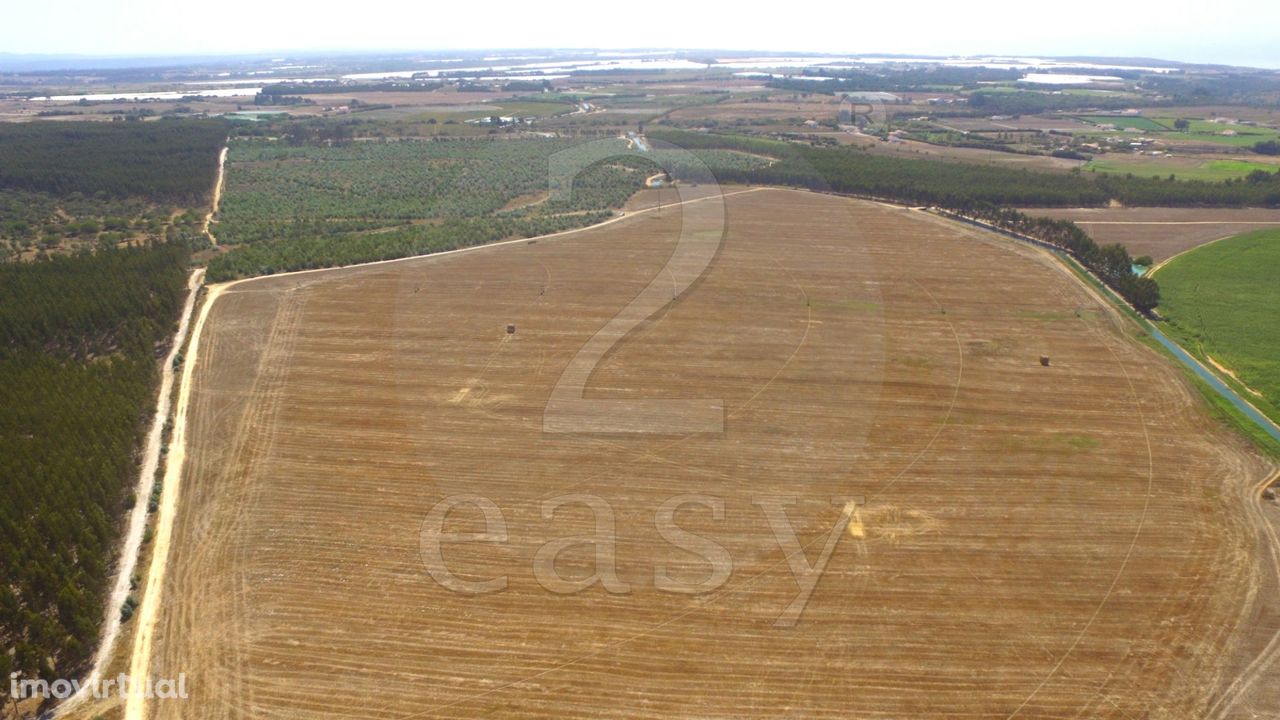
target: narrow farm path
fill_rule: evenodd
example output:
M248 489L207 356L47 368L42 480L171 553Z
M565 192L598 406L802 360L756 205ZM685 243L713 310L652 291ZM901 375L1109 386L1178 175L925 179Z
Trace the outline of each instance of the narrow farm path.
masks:
M212 200L209 212L205 216L202 227L202 232L209 237L211 243L216 247L218 243L215 236L210 231L210 227L213 217L217 213L225 181L225 164L230 147L224 145L219 156L217 176L214 187Z

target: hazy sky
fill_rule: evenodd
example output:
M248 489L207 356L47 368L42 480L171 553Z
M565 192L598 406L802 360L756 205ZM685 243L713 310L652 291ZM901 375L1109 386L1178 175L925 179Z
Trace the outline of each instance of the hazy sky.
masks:
M295 50L415 50L534 47L677 47L871 53L1155 56L1175 60L1280 67L1280 4L1273 0L1217 0L1211 3L1182 0L1073 0L1055 3L1002 0L963 3L940 0L794 3L702 2L635 3L577 0L547 2L371 0L339 3L286 3L269 0L6 0L0 11L0 52L131 55L272 52Z

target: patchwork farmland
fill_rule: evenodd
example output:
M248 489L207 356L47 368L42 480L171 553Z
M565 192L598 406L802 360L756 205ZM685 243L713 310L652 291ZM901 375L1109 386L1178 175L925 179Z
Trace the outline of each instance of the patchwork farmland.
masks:
M584 397L723 401L723 433L636 435L544 434L544 407L576 351L662 272L682 227L715 228L714 201L636 212L605 228L393 263L255 279L222 287L203 327L187 426L187 460L149 668L156 677L187 673L192 701L148 706L155 718L569 717L1204 718L1243 687L1227 687L1263 648L1275 579L1256 510L1244 511L1267 470L1245 445L1209 418L1184 378L1070 273L1039 251L910 210L787 190L762 189L726 194L724 242L704 277L612 347L590 375ZM547 541L593 533L592 515L579 503L545 518L542 501L569 494L601 497L615 514L617 575L630 592L551 593L533 577L534 556ZM448 591L429 578L420 549L424 519L438 501L464 492L492 499L506 519L506 542L452 545L447 559L469 581L508 576L506 591L473 597ZM695 506L679 514L679 526L722 545L734 562L728 583L706 595L673 595L654 588L656 567L695 584L707 576L708 563L669 544L654 527L655 512L670 498L690 492L723 499L723 516ZM787 514L810 563L847 520L826 570L795 627L774 627L798 592L785 552L756 502L790 496ZM590 546L577 546L559 556L562 577L585 577L594 567ZM481 517L462 508L450 529L476 532Z

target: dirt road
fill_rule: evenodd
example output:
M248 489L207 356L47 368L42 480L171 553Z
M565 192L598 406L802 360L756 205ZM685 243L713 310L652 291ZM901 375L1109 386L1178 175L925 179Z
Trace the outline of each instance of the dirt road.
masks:
M202 227L202 232L207 235L214 246L218 244L216 238L210 231L211 222L218 209L224 184L225 172L225 162L230 148L224 145L219 156L217 178L214 187L213 196L209 212L205 216Z
M130 592L130 580L134 573L145 527L149 497L159 463L162 445L163 428L169 416L174 376L174 361L184 344L197 293L204 276L204 268L191 272L188 283L189 291L171 347L163 362L161 383L156 409L147 439L135 493L136 502L128 517L127 528L114 583L107 603L105 623L91 670L82 685L85 689L58 707L58 714L64 713L75 707L89 695L88 690L102 677L103 671L110 659L121 625L121 608Z
M188 358L184 363L164 477L164 485L154 533L154 548L145 591L136 619L137 628L130 665L130 677L145 678L149 670L151 639L164 579L164 573L172 530L172 522L180 489L185 452L186 421L193 373L198 355L201 331L211 308L223 286L213 286L209 291L193 328ZM126 702L125 717L131 720L143 720L145 713L142 694L131 694ZM189 318L195 293L191 293L185 317ZM166 388L172 385L171 360L167 365L169 369ZM167 391L164 395L167 410ZM138 506L145 508L145 504L140 502Z

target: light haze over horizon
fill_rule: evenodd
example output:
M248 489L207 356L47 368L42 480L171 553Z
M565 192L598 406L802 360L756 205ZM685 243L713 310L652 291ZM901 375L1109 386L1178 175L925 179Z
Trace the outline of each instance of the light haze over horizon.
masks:
M681 48L870 54L1150 57L1176 61L1280 68L1280 49L1273 32L1280 23L1280 3L1245 0L1219 0L1211 9L1183 0L1169 2L1082 0L1056 5L1000 0L970 4L928 0L906 6L882 3L814 3L793 12L751 4L716 1L678 5L675 12L656 12L654 6L568 0L545 4L499 0L477 5L379 0L348 6L314 4L304 10L295 5L231 0L212 5L173 0L54 0L42 3L19 2L7 8L0 30L0 53L98 56L215 55L344 51L399 52L505 48Z

